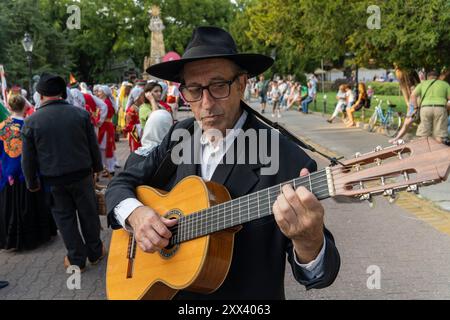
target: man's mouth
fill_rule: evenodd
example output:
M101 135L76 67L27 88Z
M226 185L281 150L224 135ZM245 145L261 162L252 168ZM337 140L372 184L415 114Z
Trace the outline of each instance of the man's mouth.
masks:
M217 114L213 115L203 116L201 118L202 122L204 120L212 120L216 119L221 116L223 115L221 114Z

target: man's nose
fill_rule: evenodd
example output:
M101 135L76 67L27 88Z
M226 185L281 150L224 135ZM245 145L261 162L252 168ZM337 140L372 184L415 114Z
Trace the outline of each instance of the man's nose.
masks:
M203 90L202 99L202 107L205 108L210 108L214 103L215 98L211 96L208 89L204 88Z

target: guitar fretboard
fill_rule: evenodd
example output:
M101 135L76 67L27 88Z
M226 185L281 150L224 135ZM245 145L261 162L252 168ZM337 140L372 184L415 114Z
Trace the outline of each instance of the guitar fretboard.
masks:
M234 199L180 218L177 225L171 229L172 233L172 237L169 245L173 245L203 236L248 222L271 215L273 205L281 191L283 185L289 184L295 189L301 186L305 187L311 192L320 200L330 197L327 176L327 168L306 176L300 177L272 187L247 195Z

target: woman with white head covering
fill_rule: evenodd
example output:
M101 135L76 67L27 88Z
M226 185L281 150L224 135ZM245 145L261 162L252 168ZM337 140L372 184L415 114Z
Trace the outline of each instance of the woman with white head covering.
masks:
M142 146L135 151L136 152L131 153L125 165L125 169L136 164L147 157L153 149L159 145L167 134L173 124L173 119L171 114L167 110L161 109L152 112L149 117L145 125L141 141Z
M131 91L129 95L126 107L126 112L127 112L129 108L133 105L142 93L143 92L143 88L136 86Z
M102 99L107 106L108 110L106 118L102 125L100 126L98 134L98 141L101 152L104 165L106 169L110 174L114 175L116 161L115 160L114 152L116 148L115 143L115 131L112 119L115 113L115 107L114 109L115 102L110 89L108 86L99 86L97 93L100 99Z
M123 131L128 133L130 152L133 152L140 147L141 147L141 143L140 139L141 135L141 127L139 117L139 110L140 106L144 103L144 90L141 88L135 88L131 91L129 101L131 98L134 102L127 109L125 118L126 120L126 125Z
M73 88L69 90L72 97L73 105L77 107L85 110L85 104L86 102L83 93L77 88Z

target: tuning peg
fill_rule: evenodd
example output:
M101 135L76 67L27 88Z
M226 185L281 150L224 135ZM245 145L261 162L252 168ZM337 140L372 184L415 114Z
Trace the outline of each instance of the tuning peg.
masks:
M374 151L376 152L381 151L384 149L380 146L377 146Z
M388 200L390 204L393 204L398 198L398 193L397 195L394 191L393 194L389 196L389 200Z
M400 139L396 140L395 144L397 145L401 145L405 144L405 141L403 139Z
M362 154L360 152L356 152L355 154L355 158L357 158L361 156Z
M374 202L372 197L370 193L366 193L368 194L364 194L360 196L360 200L364 200L368 201L369 205L370 208L374 208Z
M392 189L387 189L383 192L383 196L392 196L394 194L394 190Z
M409 185L406 190L408 192L413 192L417 194L419 193L419 188L417 184L412 184L414 185Z

